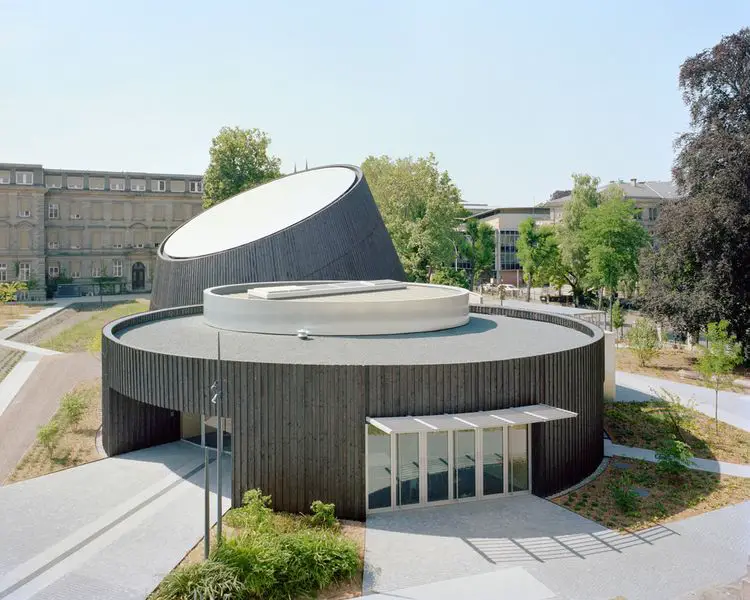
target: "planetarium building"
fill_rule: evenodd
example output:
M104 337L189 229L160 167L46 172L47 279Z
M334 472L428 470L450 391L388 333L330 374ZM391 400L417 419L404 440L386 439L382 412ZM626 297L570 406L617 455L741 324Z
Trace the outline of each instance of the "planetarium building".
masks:
M368 512L532 493L545 496L571 486L594 471L602 459L603 334L598 327L573 319L530 311L470 304L470 293L460 288L403 282L403 272L360 170L352 167L329 167L291 176L243 194L205 212L173 233L161 247L154 296L160 309L112 322L103 331L103 442L110 455L180 439L199 440L201 418L207 417L232 457L232 500L238 505L245 490L256 487L273 496L276 509L301 513L316 499L335 503L339 516L363 520ZM285 217L268 225L268 214L253 225L254 210L236 204L244 196L244 203L276 198ZM213 381L221 381L220 405L227 424L216 422L211 389ZM217 337L221 344L221 361L217 360Z

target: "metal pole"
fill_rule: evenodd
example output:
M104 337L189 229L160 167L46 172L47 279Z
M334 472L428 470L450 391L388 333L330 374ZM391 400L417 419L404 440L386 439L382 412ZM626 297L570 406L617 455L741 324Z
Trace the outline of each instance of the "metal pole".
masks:
M206 442L206 425L205 421L206 417L202 412L201 417L201 442L204 452L204 559L207 560L210 552L210 491L209 462L209 451Z
M217 332L217 380L218 386L216 407L217 405L217 522L216 526L217 546L221 545L222 527L222 463L223 441L223 429L222 402L223 390L222 390L221 367L220 332Z

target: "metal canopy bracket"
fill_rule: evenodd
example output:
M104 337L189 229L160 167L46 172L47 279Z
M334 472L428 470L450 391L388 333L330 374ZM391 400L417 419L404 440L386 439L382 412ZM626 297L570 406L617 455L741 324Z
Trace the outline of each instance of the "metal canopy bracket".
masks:
M473 428L481 429L502 426L522 425L560 420L577 417L577 413L543 404L532 405L505 409L469 413L417 416L366 418L367 422L387 434L396 433L416 433L424 431L451 430Z

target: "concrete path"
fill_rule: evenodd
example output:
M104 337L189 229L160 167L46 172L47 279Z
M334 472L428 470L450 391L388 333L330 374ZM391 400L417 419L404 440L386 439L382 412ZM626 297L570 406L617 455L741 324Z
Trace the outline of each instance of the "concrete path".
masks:
M8 391L10 385L17 387L20 382L20 388L0 414L0 485L6 479L35 440L37 428L48 422L58 409L62 397L79 383L101 377L101 364L93 355L86 353L43 356L35 363L33 357L27 360L28 355L11 372L0 387L0 398L5 403L12 390ZM34 376L21 382L22 375L15 374L18 368L28 370L27 377L33 370Z
M0 600L70 600L82 598L106 598L110 600L142 600L203 536L203 451L182 441L94 462L75 468L0 488L0 520L3 542L0 546ZM225 455L223 490L229 491L230 459ZM212 494L211 518L215 522L215 494ZM215 462L209 476L215 491ZM225 498L224 505L228 509L229 499Z
M580 600L605 600L621 597L631 600L670 600L714 585L737 581L745 575L750 545L750 502L632 533L615 532L536 496L518 496L503 499L370 515L367 523L364 592L379 592L372 598L498 598ZM520 586L529 595L504 595L504 583Z
M616 371L616 401L621 402L632 402L645 401L655 397L655 392L662 388L677 394L684 400L692 398L696 400L696 409L710 417L714 416L714 407L715 395L713 390L700 386L625 372ZM750 395L726 391L721 391L719 395L719 419L746 431L750 431Z
M15 350L19 350L24 352L28 352L42 356L52 356L61 354L60 352L24 343L10 340L0 340L0 346L9 348Z
M699 458L693 458L691 469L744 478L750 478L750 465L731 463ZM604 447L605 456L619 456L629 458L638 459L650 462L657 462L655 455L655 451L647 449L637 448L614 444L609 440L604 440Z

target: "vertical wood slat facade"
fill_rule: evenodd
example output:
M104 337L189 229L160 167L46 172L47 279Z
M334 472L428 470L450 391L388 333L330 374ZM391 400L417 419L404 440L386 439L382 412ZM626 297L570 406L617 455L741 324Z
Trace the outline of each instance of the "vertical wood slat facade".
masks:
M202 302L203 290L214 286L253 282L315 280L364 280L387 279L405 280L405 274L363 174L359 168L346 166L355 172L355 181L346 193L318 212L301 221L271 235L234 248L212 254L192 258L174 259L165 253L169 236L157 250L156 271L151 301L151 309L159 309L190 305Z
M339 516L357 519L365 518L365 418L436 414L489 410L541 403L578 412L577 418L532 425L532 492L543 496L565 489L593 472L602 460L604 351L602 331L583 322L549 314L500 307L474 306L472 312L543 321L572 328L591 336L588 345L543 355L487 362L416 365L306 365L225 361L223 411L232 421L233 473L232 503L238 505L245 490L257 487L273 496L276 508L293 512L307 511L313 499L335 502ZM109 456L179 439L179 411L213 414L208 388L215 375L215 361L154 353L119 344L117 331L154 320L201 313L201 305L144 313L117 321L104 329L102 349L103 377L103 443Z

